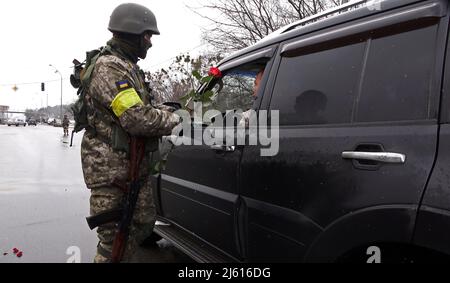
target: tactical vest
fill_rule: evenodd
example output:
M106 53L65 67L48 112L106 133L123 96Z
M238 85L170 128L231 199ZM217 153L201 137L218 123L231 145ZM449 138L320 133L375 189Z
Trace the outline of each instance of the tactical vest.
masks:
M78 132L84 129L95 137L110 145L113 150L129 153L129 135L122 127L118 119L111 109L105 107L92 98L93 107L89 107L87 103L85 94L89 88L97 60L102 56L107 55L115 56L125 60L130 66L131 75L136 84L136 90L142 101L146 104L151 103L150 94L144 81L144 73L139 69L137 65L129 63L125 58L113 50L109 45L99 50L94 50L87 53L87 56L85 68L81 71L80 76L81 85L78 92L80 97L73 108L76 122L74 132ZM111 137L101 136L95 128L95 120L94 125L90 125L87 118L88 114L108 125L112 128L112 132ZM158 150L159 138L147 138L146 145L146 153L154 152Z

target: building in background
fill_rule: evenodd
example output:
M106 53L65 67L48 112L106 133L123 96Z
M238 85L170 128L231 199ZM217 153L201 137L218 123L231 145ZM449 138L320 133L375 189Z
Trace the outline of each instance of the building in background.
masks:
M6 122L8 118L8 113L7 113L9 110L9 106L6 106L0 105L0 124L2 124Z

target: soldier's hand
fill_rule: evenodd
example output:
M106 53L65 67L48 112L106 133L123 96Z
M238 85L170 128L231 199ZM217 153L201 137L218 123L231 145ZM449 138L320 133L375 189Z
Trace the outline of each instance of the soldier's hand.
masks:
M182 109L182 107L180 103L174 102L166 102L162 104L157 106L158 109L168 111L173 113L174 112L178 110Z
M181 123L182 123L182 118L178 115L174 113L169 112L168 114L169 114L167 121L168 125L170 125L170 126L173 131L173 127L174 128ZM168 112L166 111L165 111L166 113Z
M181 118L182 117L174 113L171 114L174 116L174 119L177 119L178 123L176 124L178 124L182 123L183 119Z

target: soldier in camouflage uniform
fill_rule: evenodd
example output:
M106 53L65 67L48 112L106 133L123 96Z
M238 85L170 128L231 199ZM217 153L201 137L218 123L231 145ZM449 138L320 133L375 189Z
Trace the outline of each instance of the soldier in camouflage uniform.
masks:
M107 43L108 51L97 59L86 94L86 103L88 107L88 118L89 126L83 137L81 153L83 171L86 184L91 191L90 207L92 216L108 210L119 208L124 194L117 184L126 183L129 175L129 161L127 157L129 136L147 137L147 152L140 169L141 190L136 208L123 261L129 261L136 246L152 233L155 220L155 210L149 177L150 171L150 156L158 137L171 134L172 129L180 122L180 117L164 108L151 106L150 94L145 82L144 75L137 64L139 58L144 60L151 45L152 34L159 34L154 14L149 9L136 4L122 4L115 9L111 16L109 28L114 37ZM118 223L110 223L99 227L97 232L100 241L94 261L99 263L110 262L113 243Z
M64 137L68 137L69 135L69 131L68 131L70 123L70 122L67 115L64 115L64 118L62 122L63 129L64 133Z

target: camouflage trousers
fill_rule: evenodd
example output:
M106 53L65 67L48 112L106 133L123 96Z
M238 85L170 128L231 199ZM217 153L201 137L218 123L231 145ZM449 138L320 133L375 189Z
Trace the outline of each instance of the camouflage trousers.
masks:
M156 214L150 181L147 180L142 186L134 214L133 220L130 229L130 233L122 262L130 262L136 249L152 232L154 227ZM104 211L120 207L124 194L120 189L113 187L102 187L91 189L90 206L90 215L96 215ZM99 242L97 250L97 254L94 260L95 263L107 263L111 262L111 257L114 239L117 229L117 223L111 223L98 227L97 231Z

